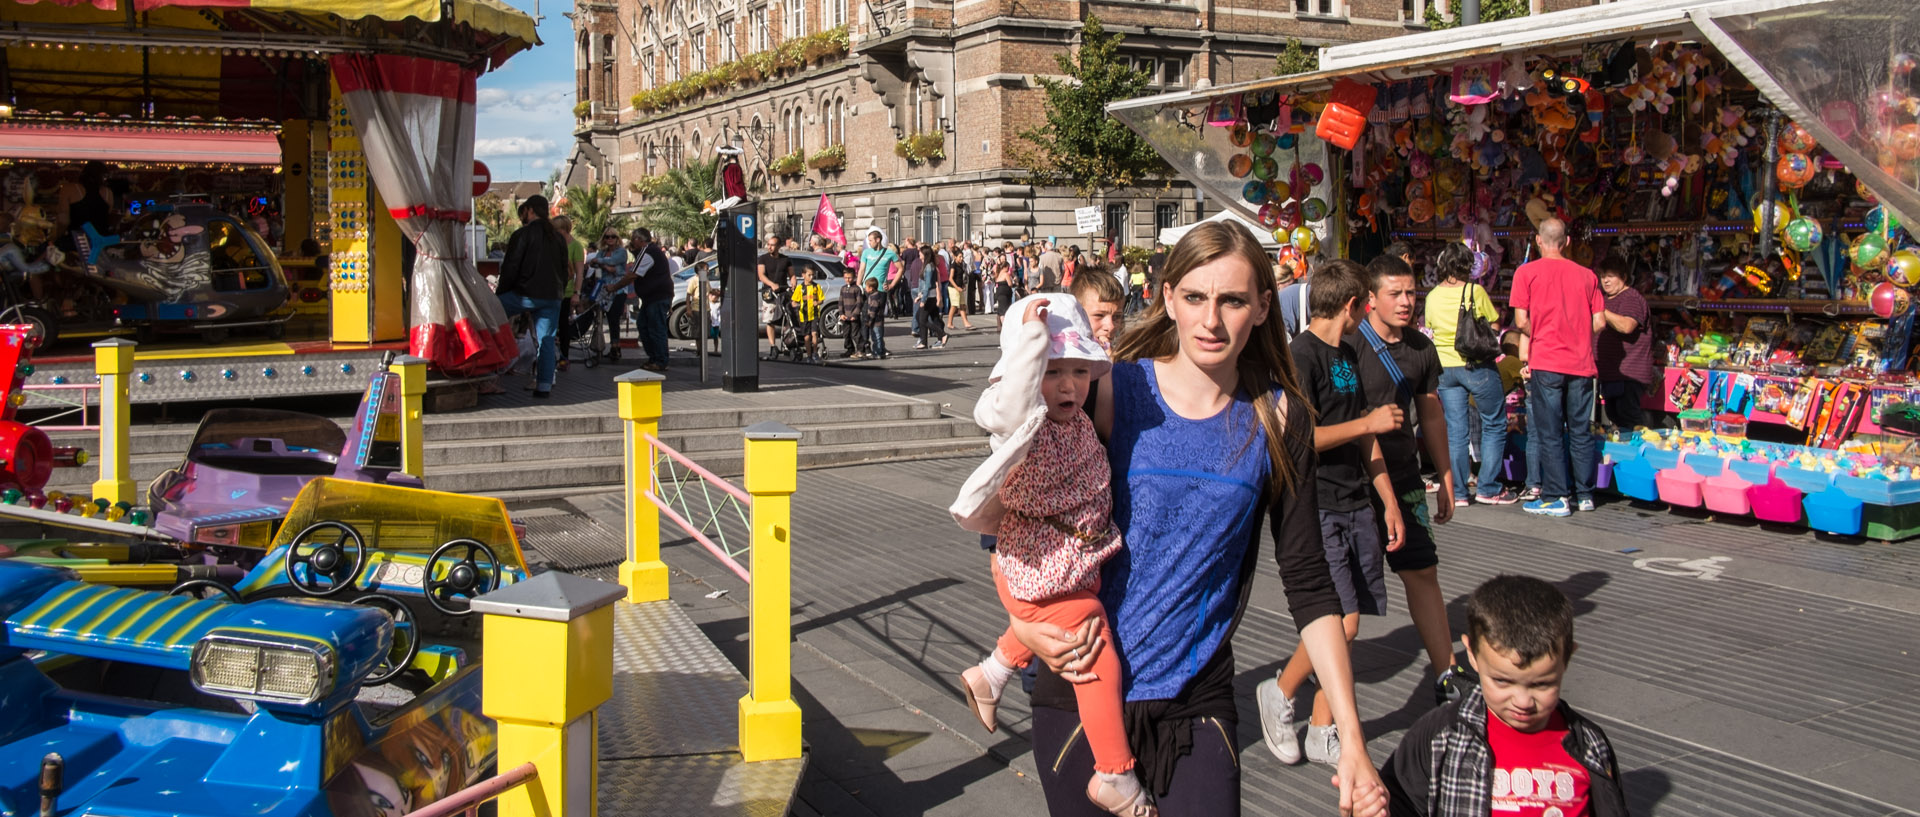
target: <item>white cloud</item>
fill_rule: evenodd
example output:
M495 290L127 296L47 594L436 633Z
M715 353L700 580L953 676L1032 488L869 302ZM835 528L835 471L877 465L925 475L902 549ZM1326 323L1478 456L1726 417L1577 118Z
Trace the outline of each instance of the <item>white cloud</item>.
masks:
M481 112L516 116L539 115L550 115L570 111L573 101L574 92L571 86L552 83L545 83L540 85L519 88L486 87L476 90L476 108Z
M518 136L476 139L474 147L474 155L481 158L498 157L530 157L551 154L558 146L553 139Z

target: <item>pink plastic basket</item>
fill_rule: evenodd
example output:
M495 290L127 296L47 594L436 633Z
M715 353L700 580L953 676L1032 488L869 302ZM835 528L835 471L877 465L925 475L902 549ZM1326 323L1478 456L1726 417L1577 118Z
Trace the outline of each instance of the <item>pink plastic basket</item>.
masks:
M1661 470L1656 475L1656 483L1659 497L1663 501L1673 505L1685 507L1700 507L1703 503L1702 487L1705 479L1687 465L1683 464L1675 468Z
M1801 523L1803 511L1802 504L1803 492L1786 484L1770 468L1768 482L1748 488L1748 499L1754 516L1763 521L1793 524Z
M1742 478L1729 469L1719 474L1705 479L1701 488L1705 506L1714 513L1746 515L1752 512L1748 492L1754 485Z

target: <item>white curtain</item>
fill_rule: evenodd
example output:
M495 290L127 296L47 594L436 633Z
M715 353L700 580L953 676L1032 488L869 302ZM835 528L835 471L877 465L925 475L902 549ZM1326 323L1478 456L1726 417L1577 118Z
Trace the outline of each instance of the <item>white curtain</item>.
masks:
M464 224L471 219L476 72L453 63L399 55L336 55L330 62L361 141L371 178L402 231L416 244L417 256L412 275L412 310L409 341L411 353L430 360L435 368L454 376L495 372L512 360L517 350L503 308L478 272L464 236Z

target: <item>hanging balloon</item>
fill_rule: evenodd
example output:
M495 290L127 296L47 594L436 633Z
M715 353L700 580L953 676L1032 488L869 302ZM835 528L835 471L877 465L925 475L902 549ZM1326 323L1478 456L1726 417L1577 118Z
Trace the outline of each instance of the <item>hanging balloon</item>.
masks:
M1414 199L1407 206L1407 216L1415 223L1425 223L1433 217L1433 207L1432 202L1426 199Z
M1302 205L1302 216L1309 222L1317 222L1323 220L1329 214L1330 208L1322 198L1314 197L1306 200Z
M1920 285L1920 254L1911 249L1904 249L1892 253L1887 263L1886 276L1889 282L1903 288L1910 288Z
M1264 183L1257 181L1248 181L1242 188L1243 199L1250 204L1263 204L1267 199L1267 188Z
M1276 145L1279 149L1290 150L1297 144L1297 137L1292 133L1284 133L1277 137L1276 141Z
M1897 287L1890 283L1883 282L1875 286L1869 298L1870 309L1880 318L1889 319L1906 312L1911 306L1911 295L1904 289Z
M1254 159L1253 174L1257 179L1264 181L1273 180L1276 176L1278 166L1276 161L1270 157L1258 157Z
M1260 156L1268 156L1273 152L1275 145L1275 141L1274 137L1268 134L1262 133L1254 136L1251 147L1254 154Z
M1856 179L1856 192L1860 198L1869 204L1878 204L1877 195L1867 186L1863 180Z
M1245 124L1235 124L1229 130L1229 139L1234 146L1242 148L1249 147L1253 141L1252 132Z
M1868 211L1865 217L1864 224L1866 231L1870 234L1885 236L1889 235L1900 226L1897 217L1889 210L1883 206L1877 206Z
M1817 148L1817 143L1812 134L1797 122L1789 122L1780 132L1777 142L1778 150L1783 154L1805 154L1810 153Z
M1244 178L1251 172L1253 164L1253 158L1245 154L1235 154L1228 161L1227 167L1230 174L1236 178Z
M1291 241L1291 229L1287 228L1276 228L1271 231L1273 239L1283 245L1282 251L1284 253L1292 248L1289 242Z
M1824 238L1823 231L1818 222L1802 215L1793 219L1786 224L1784 232L1786 243L1795 250L1801 252L1809 252L1819 245Z
M1301 167L1301 172L1304 178L1308 180L1309 186L1317 185L1323 182L1325 178L1324 172L1320 165L1310 162Z
M1885 268L1889 260L1890 251L1886 239L1878 234L1869 232L1858 237L1850 244L1848 256L1853 265L1862 270L1875 271Z
M1277 202L1281 202L1289 200L1292 196L1292 191L1289 185L1283 181L1275 180L1267 183L1269 198Z
M1887 148L1896 159L1903 161L1912 161L1920 158L1920 124L1908 123L1893 129Z
M1274 229L1278 222L1278 205L1271 200L1261 206L1257 212L1257 219L1262 226L1270 230Z
M1302 223L1302 215L1300 206L1297 202L1289 201L1279 207L1278 219L1277 224L1291 229L1299 227Z
M1317 236L1312 229L1302 226L1294 229L1291 234L1291 244L1302 253L1311 254L1317 247Z
M1808 156L1802 153L1789 153L1781 156L1776 165L1776 174L1782 188L1788 190L1797 190L1811 181L1817 171L1815 164Z

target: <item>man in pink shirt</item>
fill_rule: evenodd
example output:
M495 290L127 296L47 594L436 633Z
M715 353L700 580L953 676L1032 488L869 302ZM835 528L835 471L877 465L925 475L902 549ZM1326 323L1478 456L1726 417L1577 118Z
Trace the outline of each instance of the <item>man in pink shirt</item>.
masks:
M1529 381L1529 433L1537 438L1542 496L1523 506L1530 513L1559 517L1569 516L1574 508L1585 511L1593 510L1594 446L1590 428L1596 370L1593 338L1604 326L1605 301L1594 272L1564 257L1567 239L1565 222L1552 217L1537 224L1536 244L1542 257L1517 269L1510 298L1516 325L1524 335Z

